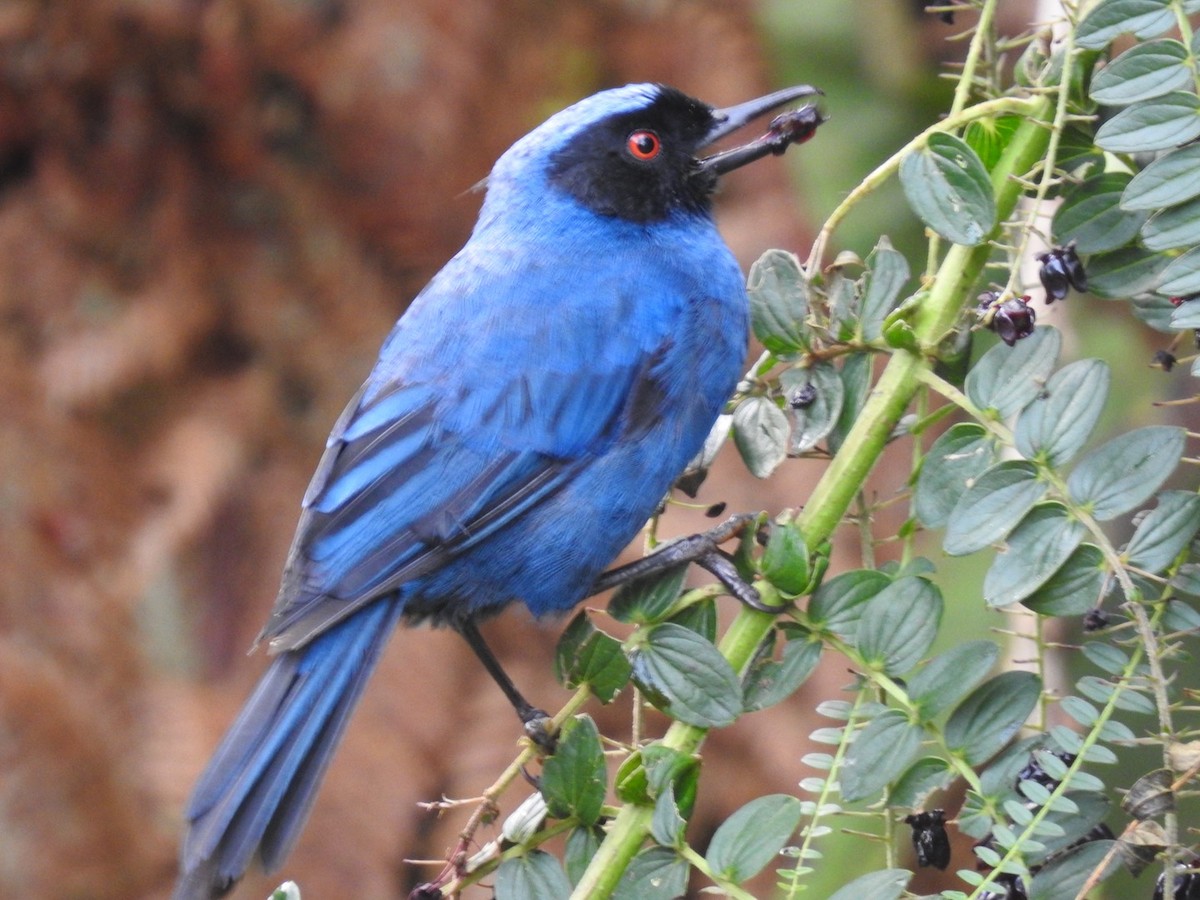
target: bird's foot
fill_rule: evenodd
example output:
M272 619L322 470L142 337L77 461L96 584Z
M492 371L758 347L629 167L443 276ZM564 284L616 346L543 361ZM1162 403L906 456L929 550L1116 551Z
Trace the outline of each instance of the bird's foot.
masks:
M543 710L533 707L529 707L519 711L525 734L545 756L553 755L557 747L558 730L552 718Z

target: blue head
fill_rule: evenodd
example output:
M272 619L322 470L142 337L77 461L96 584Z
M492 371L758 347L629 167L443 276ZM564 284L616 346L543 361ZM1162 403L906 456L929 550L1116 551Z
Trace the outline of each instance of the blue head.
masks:
M646 225L682 215L708 215L711 196L722 173L771 152L781 152L789 141L801 139L794 136L768 144L761 140L741 149L701 159L699 151L772 108L818 92L809 86L794 87L726 109L716 109L671 87L655 84L633 84L595 94L560 112L518 141L497 161L487 182L488 194L481 216L481 223L515 209L548 201L572 201L598 215Z

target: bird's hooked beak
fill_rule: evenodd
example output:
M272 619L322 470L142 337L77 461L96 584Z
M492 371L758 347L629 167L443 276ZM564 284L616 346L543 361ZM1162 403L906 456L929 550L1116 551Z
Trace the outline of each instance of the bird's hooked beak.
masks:
M765 134L746 144L708 156L698 161L699 169L716 177L769 154L781 155L790 144L805 142L826 119L815 105L810 104L781 114L771 121ZM763 97L713 111L715 124L699 145L704 147L737 130L769 111L804 97L824 94L818 89L807 84L779 90Z

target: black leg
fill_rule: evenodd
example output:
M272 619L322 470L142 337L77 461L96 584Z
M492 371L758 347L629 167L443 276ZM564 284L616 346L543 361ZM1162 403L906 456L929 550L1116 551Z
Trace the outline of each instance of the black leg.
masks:
M735 598L744 604L759 611L777 612L783 607L771 607L762 603L757 590L740 576L731 560L717 548L720 544L741 534L757 517L749 513L732 517L709 531L679 539L638 560L603 573L592 586L590 593L594 594L645 576L658 573L682 564L695 562L718 578Z
M457 625L456 629L463 637L510 702L522 722L525 732L538 747L549 754L554 752L556 741L556 734L551 718L546 712L531 705L517 689L487 645L474 622L468 618Z

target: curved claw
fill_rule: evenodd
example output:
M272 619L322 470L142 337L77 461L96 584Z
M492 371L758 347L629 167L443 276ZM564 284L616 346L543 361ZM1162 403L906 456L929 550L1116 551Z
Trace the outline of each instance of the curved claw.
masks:
M715 576L729 591L731 595L744 605L761 612L772 614L776 614L787 608L791 604L769 605L762 602L761 596L755 587L743 579L732 561L720 551L714 550L696 559L697 564Z

